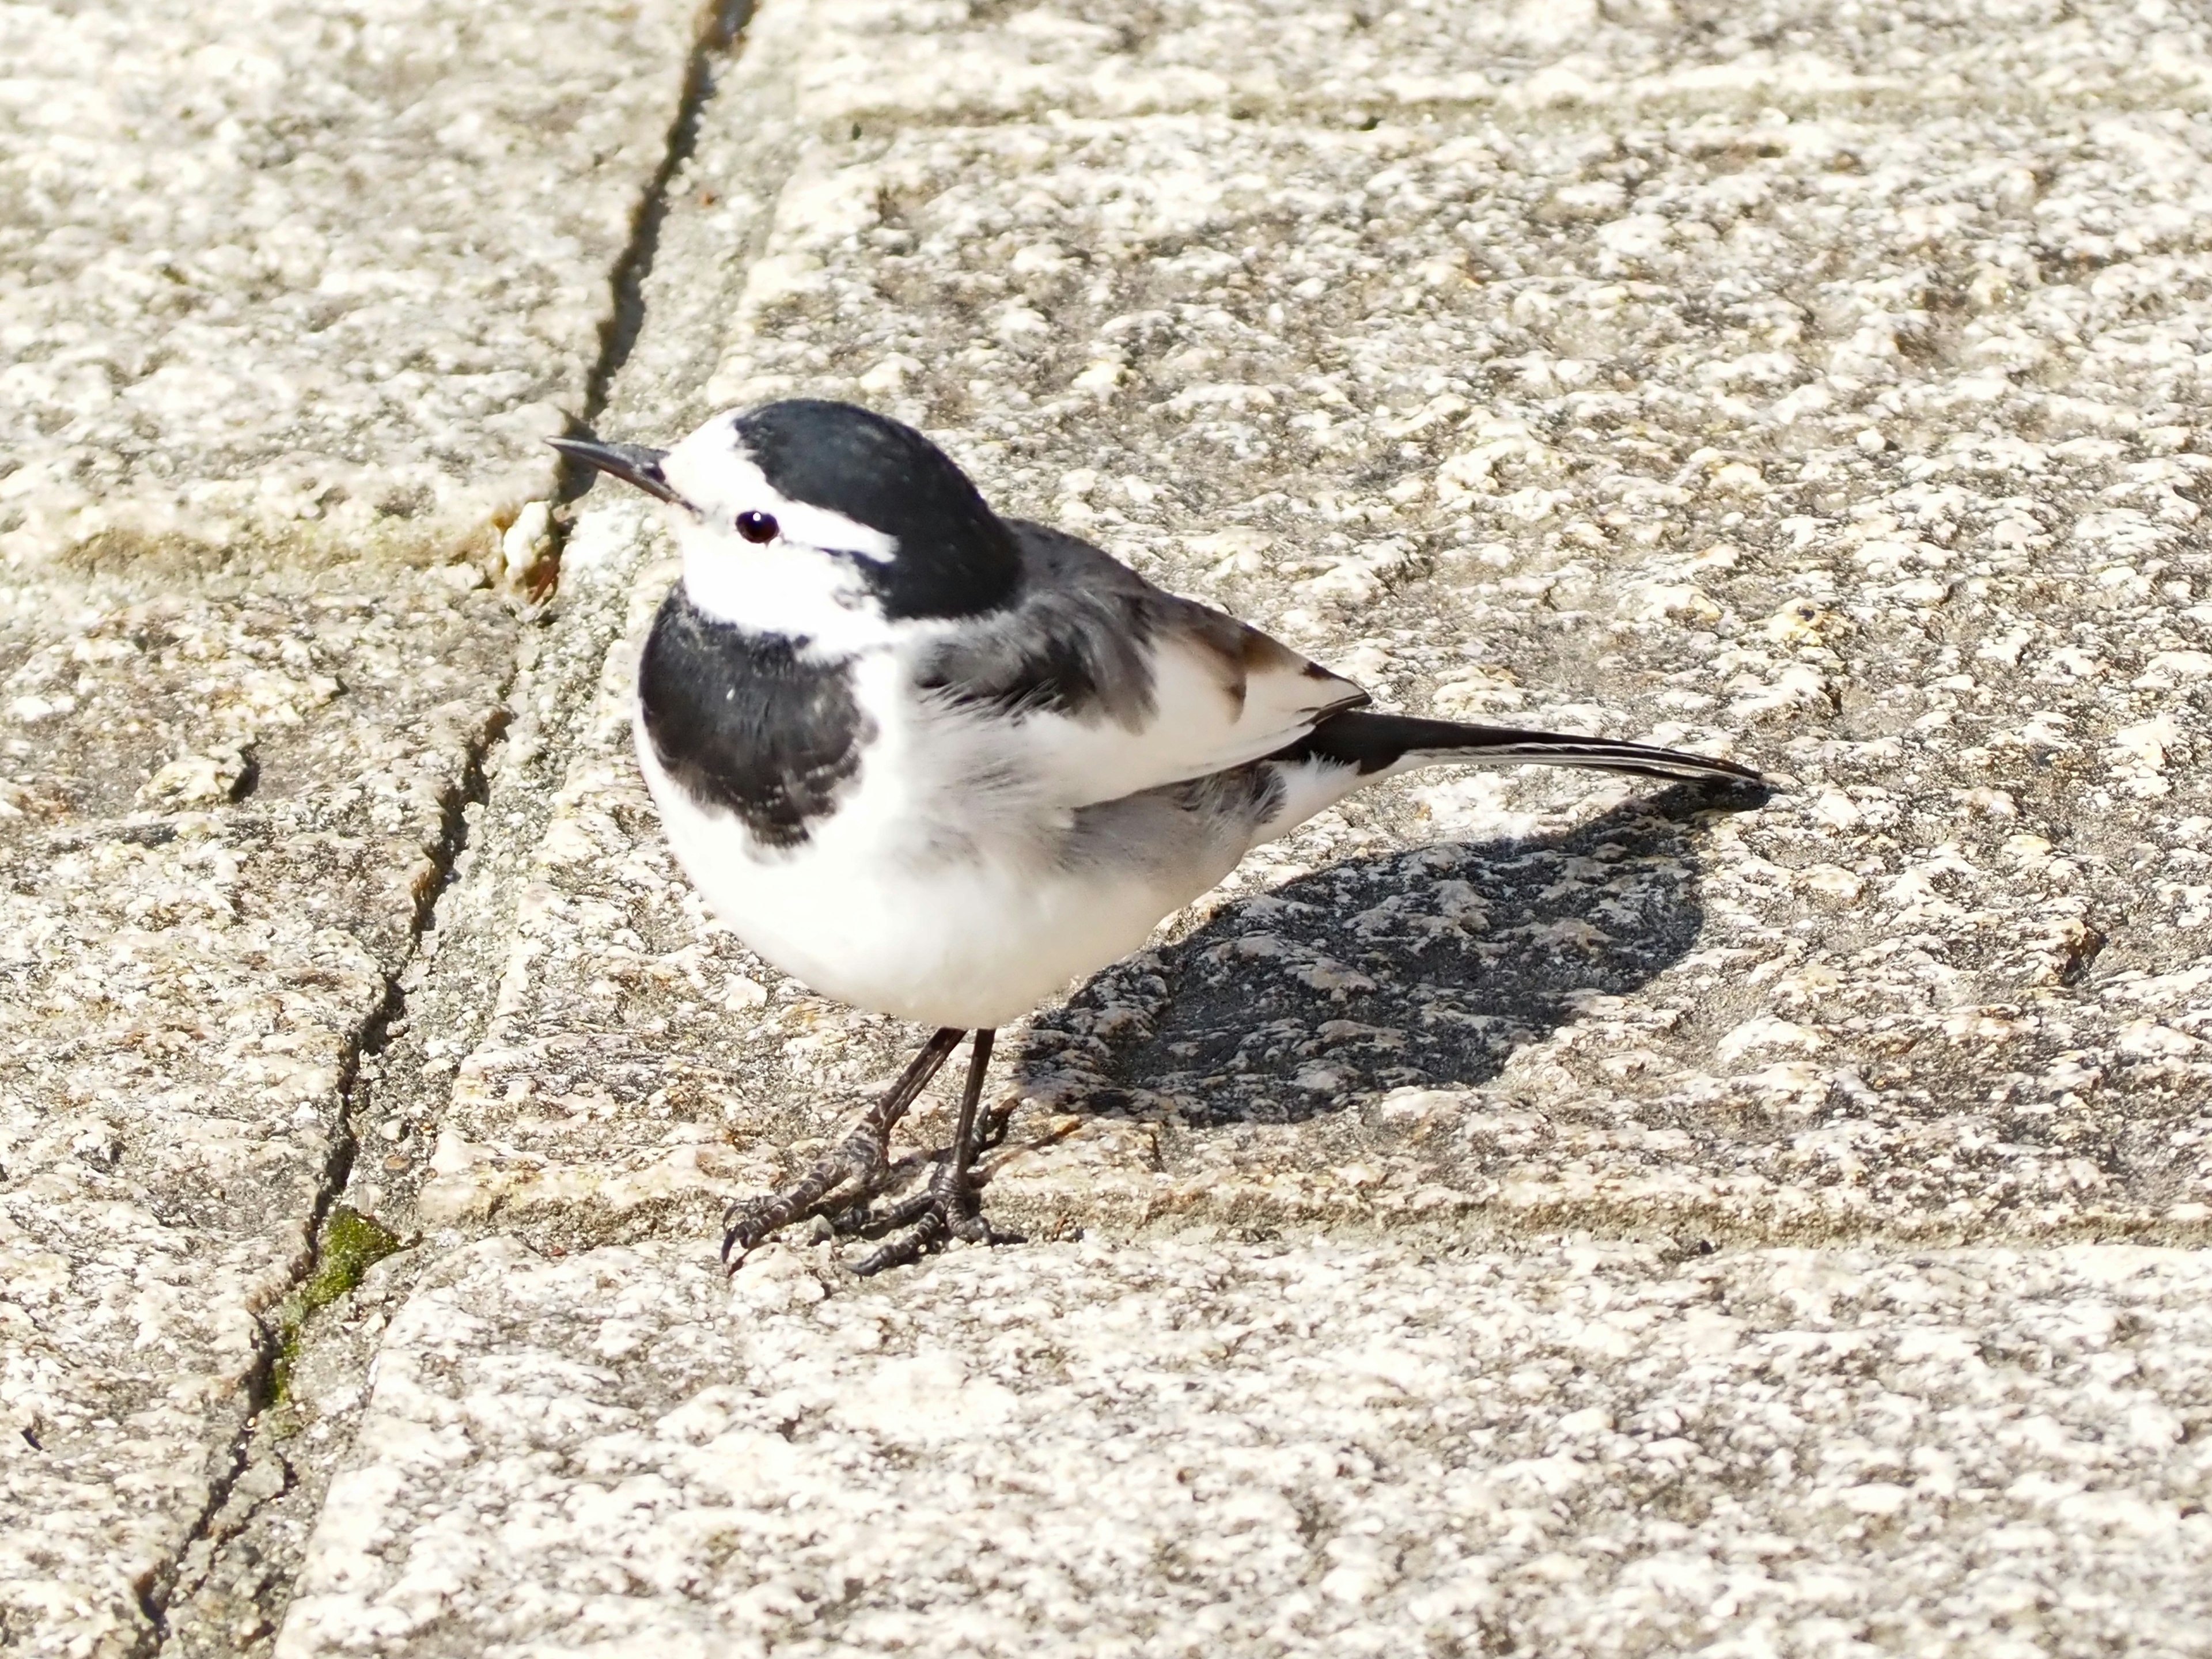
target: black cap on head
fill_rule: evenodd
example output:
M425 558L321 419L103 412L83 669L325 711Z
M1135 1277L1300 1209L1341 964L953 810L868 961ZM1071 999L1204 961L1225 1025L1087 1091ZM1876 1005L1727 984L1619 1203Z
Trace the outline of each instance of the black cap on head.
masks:
M1021 555L1012 536L959 467L923 434L902 423L852 404L821 400L787 400L762 406L736 418L736 433L770 487L786 498L836 512L895 538L897 551L887 564L863 562L868 581L893 618L973 616L1006 604L1018 580Z

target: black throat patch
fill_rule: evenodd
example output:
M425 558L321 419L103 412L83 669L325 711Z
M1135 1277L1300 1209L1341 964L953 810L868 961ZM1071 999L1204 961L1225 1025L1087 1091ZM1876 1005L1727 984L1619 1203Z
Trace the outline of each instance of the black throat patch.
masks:
M754 634L710 617L692 604L680 582L660 606L640 662L639 690L645 732L656 758L672 779L703 805L733 812L762 846L787 851L807 841L811 823L834 810L839 789L858 773L862 752L877 732L854 700L851 662L820 663L802 658L798 640Z

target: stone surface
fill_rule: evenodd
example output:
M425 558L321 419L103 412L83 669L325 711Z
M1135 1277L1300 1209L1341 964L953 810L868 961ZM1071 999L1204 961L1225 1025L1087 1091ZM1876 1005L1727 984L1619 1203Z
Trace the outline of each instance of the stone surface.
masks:
M1296 0L1186 0L1133 7L1101 3L1022 8L833 0L808 8L813 47L793 65L805 113L821 123L908 124L1054 113L1126 116L1193 110L1283 113L1325 125L1492 107L1529 116L1591 109L1605 120L1640 105L1749 107L1771 99L1804 107L1875 106L1903 113L1918 104L2200 105L2212 85L2212 36L2201 13L2184 5L1955 0L1907 6L1798 0L1733 5L1719 0L1519 0L1474 8L1435 3L1340 6Z
M793 392L876 398L942 434L1005 506L1085 530L1157 577L1272 627L1404 706L1703 744L1773 769L1785 792L1754 816L1696 821L1686 799L1576 779L1435 777L1368 797L1260 855L1152 957L1109 972L1027 1038L1028 1139L1056 1147L1008 1167L1000 1194L1032 1227L1206 1214L1261 1224L1328 1215L1769 1238L2200 1236L2207 1218L2204 785L2188 763L2207 663L2199 512L2202 123L2169 114L1749 114L1630 111L1615 131L1479 115L1358 131L1194 116L913 131L816 140L778 199L704 387L629 436L666 437L705 407ZM422 1219L600 1214L620 1232L711 1211L832 1127L848 1095L895 1064L894 1035L778 981L710 924L667 860L627 756L617 657L533 860L491 1039L461 1062ZM684 191L720 200L716 136L752 106L710 104ZM597 598L601 635L634 636L669 572L652 566L632 596ZM1141 1130L1085 1122L1102 1103L1133 1109ZM726 253L697 282L730 289Z
M11 8L0 22L0 1645L30 1654L148 1651L189 1539L234 1480L246 1419L267 1392L268 1315L307 1262L314 1223L352 1154L347 1109L455 850L516 661L515 593L552 552L551 469L535 440L593 396L621 264L685 87L696 6L559 10L504 22L429 7Z
M236 1472L177 1564L173 1584L163 1609L161 1652L175 1659L241 1659L266 1653L289 1602L305 1545L342 1455L349 1446L364 1407L368 1376L381 1335L422 1264L418 1253L403 1252L376 1263L356 1289L304 1320L286 1347L281 1387L272 1385L254 1420Z
M15 10L0 20L0 530L9 1076L0 1085L0 1639L41 1652L825 1651L2202 1652L2211 952L2205 783L2208 29L2166 4L901 6L769 0L726 52L678 5L482 18L417 9ZM628 653L673 570L641 505L599 489L556 514L536 435L581 411L609 438L665 441L721 405L794 392L857 398L928 427L1006 508L1082 530L1158 579L1268 625L1404 707L1689 743L1767 767L1781 787L1757 806L1571 775L1431 774L1325 814L1005 1045L1018 1110L989 1202L1039 1242L849 1287L821 1251L780 1250L724 1291L708 1249L721 1205L806 1158L915 1037L769 973L704 912L666 854L627 750ZM336 1184L416 1244L305 1327L276 1403L261 1320L305 1267L312 1221ZM902 1143L919 1155L948 1125L940 1089Z
M2212 1269L2199 1253L2107 1248L1915 1256L1759 1250L1680 1261L1618 1245L1439 1255L1331 1243L1253 1248L1187 1242L959 1253L860 1290L817 1277L817 1253L775 1250L729 1288L697 1244L604 1249L555 1261L489 1239L434 1267L388 1329L353 1468L335 1482L278 1654L524 1655L1541 1653L2203 1653L2212 1607L2205 1425L2212 1417Z
M347 1138L343 1115L358 1060L410 948L416 916L442 878L471 770L494 726L511 624L489 592L461 604L447 583L387 567L362 586L334 570L313 587L148 602L82 614L45 650L65 662L79 716L126 751L169 741L185 755L247 751L261 786L234 804L221 792L133 810L16 816L0 838L0 981L6 1000L0 1097L0 1406L9 1452L0 1462L0 1628L27 1651L123 1651L143 1632L139 1606L157 1601L167 1567L222 1480L268 1345L257 1317L289 1289ZM177 765L125 764L119 757L84 780L87 793L154 792ZM94 742L61 747L58 762L106 760Z
M0 552L15 561L103 537L216 544L259 537L356 550L366 540L436 547L473 535L550 489L554 471L539 442L582 404L641 192L660 163L701 7L689 0L494 13L402 0L341 9L276 0L213 6L10 7L0 26L0 381L9 465L0 488Z
M1429 777L1327 814L1018 1036L1016 1121L989 1201L1042 1242L853 1287L821 1250L771 1251L725 1295L705 1248L721 1204L807 1158L913 1038L769 972L705 914L667 855L627 750L629 653L673 569L638 502L588 497L471 862L441 916L391 1154L353 1193L428 1242L310 1547L281 1652L975 1652L2201 1650L2203 1256L2058 1242L2203 1233L2207 812L2189 758L2203 711L2202 31L2181 13L1933 8L1869 21L1842 12L1152 10L1139 15L768 6L672 177L641 331L600 426L608 437L665 441L720 405L792 393L859 398L929 427L1006 507L1082 529L1154 576L1271 626L1405 706L1695 743L1769 767L1783 787L1755 811L1575 776ZM909 1146L944 1133L942 1091L917 1111Z

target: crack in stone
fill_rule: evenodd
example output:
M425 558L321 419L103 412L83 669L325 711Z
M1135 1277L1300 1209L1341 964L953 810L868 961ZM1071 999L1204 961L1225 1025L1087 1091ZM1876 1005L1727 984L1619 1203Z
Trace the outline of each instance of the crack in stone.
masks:
M614 304L604 328L600 353L588 376L580 424L588 428L605 410L612 383L634 349L645 321L644 286L656 259L675 177L696 150L702 112L714 89L715 60L736 45L753 10L752 0L708 0L690 52L677 112L669 129L661 161L643 192L630 239L610 275ZM565 504L588 489L592 475L563 460L557 500Z
M453 885L470 842L468 809L490 800L487 763L513 720L510 701L528 646L521 645L497 691L499 711L471 738L459 783L441 800L441 836L430 850L433 872L417 892L405 963L385 977L383 998L363 1019L343 1058L340 1090L345 1103L316 1192L306 1258L290 1282L293 1294L312 1279L322 1264L325 1224L349 1182L380 1085L374 1064L409 1008L409 970L424 962L422 942L434 927L438 903ZM736 44L751 10L750 0L710 0L689 54L683 89L659 163L642 194L632 234L610 275L614 302L586 386L582 422L594 421L605 407L611 384L634 348L644 321L643 285L653 264L674 178L696 147L701 112L713 89L714 60ZM228 1446L211 1455L220 1466L201 1512L172 1561L134 1588L146 1628L135 1650L143 1655L179 1654L195 1644L179 1643L169 1615L180 1593L217 1577L226 1548L250 1523L252 1510L221 1538L214 1531L268 1431L262 1419L274 1401L280 1334L270 1312L260 1316L255 1364L245 1382L248 1407ZM264 1615L254 1635L234 1641L240 1652L272 1641L299 1565L295 1559L252 1597ZM556 500L572 501L589 483L564 465ZM298 1484L290 1460L271 1453L286 1474L278 1498ZM556 580L564 526L556 522L551 561ZM206 1559L190 1571L194 1551L204 1551ZM496 994L493 985L483 988L485 1002ZM526 613L526 625L544 607Z
M168 1645L172 1634L167 1612L186 1580L185 1566L196 1547L210 1540L215 1523L249 1465L262 1417L272 1403L281 1336L274 1315L283 1297L257 1316L256 1358L244 1382L248 1407L227 1448L210 1456L220 1468L210 1481L208 1499L174 1559L134 1589L152 1644L141 1638L138 1651L156 1654ZM344 1102L318 1185L308 1232L308 1249L287 1293L297 1293L323 1266L325 1227L334 1204L344 1191L359 1148L358 1127L369 1109L374 1088L365 1064L384 1050L392 1022L404 1012L404 969L384 975L383 996L362 1019L342 1059L339 1092ZM470 838L466 809L489 799L486 761L509 723L504 703L517 669L513 664L498 691L501 704L468 743L459 779L442 796L438 840L428 849L434 874L420 886L410 925L409 963L416 959L424 934L430 929L438 901L451 884ZM206 1579L213 1557L193 1581Z

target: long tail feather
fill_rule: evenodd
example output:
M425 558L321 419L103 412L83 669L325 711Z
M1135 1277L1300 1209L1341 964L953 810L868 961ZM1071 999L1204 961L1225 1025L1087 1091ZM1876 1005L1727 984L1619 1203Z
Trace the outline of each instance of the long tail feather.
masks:
M1763 782L1760 773L1731 761L1631 742L1441 720L1361 710L1346 710L1326 717L1307 735L1272 757L1285 760L1316 759L1357 767L1363 775L1419 764L1450 763L1484 765L1541 764L1607 769L1655 777L1721 780L1753 785Z

